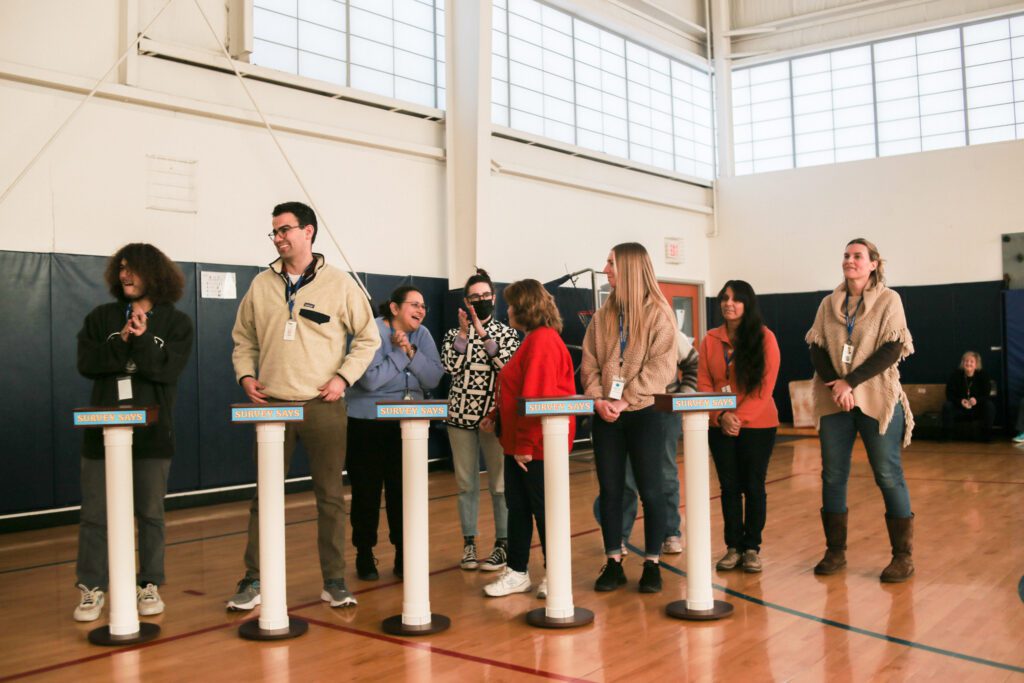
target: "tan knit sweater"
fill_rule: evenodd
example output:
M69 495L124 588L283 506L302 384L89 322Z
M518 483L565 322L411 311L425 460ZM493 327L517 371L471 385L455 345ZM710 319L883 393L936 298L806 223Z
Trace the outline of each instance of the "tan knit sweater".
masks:
M606 332L605 318L607 305L596 312L587 330L583 343L581 379L585 395L595 398L608 398L613 379L618 375L626 380L622 398L629 404L627 411L639 410L654 404L653 393L665 393L665 387L674 380L676 371L677 335L673 321L655 305L651 304L646 309L647 331L641 334L631 333L620 370L620 348L618 332L610 336Z
M844 282L822 300L811 328L805 338L808 344L814 344L826 350L838 375L842 378L860 365L883 344L895 341L901 342L903 346L900 361L914 352L913 342L899 294L882 284L867 288L863 293L863 302L857 314L851 341L854 347L853 363L842 364L842 350L847 341L847 332L845 311L846 287ZM903 406L905 425L903 446L910 444L914 421L906 395L901 386L896 363L882 372L855 387L853 391L856 406L865 414L877 420L881 434L885 433L892 419L897 401ZM815 416L819 429L821 417L837 413L841 410L832 399L831 389L815 374L813 399Z

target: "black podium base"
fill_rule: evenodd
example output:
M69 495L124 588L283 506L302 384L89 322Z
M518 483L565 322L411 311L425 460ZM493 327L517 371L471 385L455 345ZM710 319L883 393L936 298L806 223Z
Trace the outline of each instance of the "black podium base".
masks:
M552 629L562 629L573 628L590 624L594 621L594 615L592 611L578 607L574 607L574 613L572 617L566 618L551 618L547 616L545 608L540 608L529 611L526 615L526 620L529 625L536 627Z
M680 600L667 604L666 609L667 615L674 618L686 620L708 621L721 619L729 616L733 613L734 607L729 603L722 601L715 600L713 608L709 610L698 610L688 609L686 600Z
M239 627L238 632L241 637L248 640L269 641L290 639L298 637L304 634L308 631L308 622L291 616L289 618L289 626L285 629L268 631L260 628L258 618L244 623Z
M106 646L117 646L135 644L149 641L155 639L160 633L160 626L155 624L140 622L138 633L123 635L114 635L110 633L109 625L92 630L88 635L89 642L95 645Z
M431 619L430 623L421 625L407 625L402 623L402 615L396 615L383 620L381 626L383 631L391 635L414 636L430 635L447 630L450 626L451 622L448 617L435 613L431 613Z

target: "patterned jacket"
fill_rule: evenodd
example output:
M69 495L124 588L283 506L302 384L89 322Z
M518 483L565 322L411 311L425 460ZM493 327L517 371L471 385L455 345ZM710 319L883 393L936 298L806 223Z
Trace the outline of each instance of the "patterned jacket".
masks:
M480 421L491 410L494 399L496 377L501 369L519 347L520 341L518 333L507 325L492 318L484 327L487 334L496 344L497 352L494 358L488 355L483 341L471 325L469 329L466 351L462 354L454 347L459 328L450 329L445 335L442 343L441 360L444 368L451 376L451 387L449 393L449 416L446 424L465 429L477 429Z

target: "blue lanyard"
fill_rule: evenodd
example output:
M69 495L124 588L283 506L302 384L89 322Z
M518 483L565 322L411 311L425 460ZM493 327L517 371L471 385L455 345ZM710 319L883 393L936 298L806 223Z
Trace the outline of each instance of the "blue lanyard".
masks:
M129 302L126 307L125 315L126 321L131 317L132 311L132 304ZM153 313L152 309L146 312L145 314L147 318L151 318Z
M624 319L622 314L620 312L619 319L619 335L620 357L619 363L621 368L624 362L624 354L628 341L628 333L624 327Z
M846 316L846 326L848 334L847 339L848 343L851 341L857 314L864 300L863 294L862 295L852 316L849 314L849 293L847 290L844 308L844 312Z
M731 355L724 343L722 346L725 365L726 376L728 376L729 366L735 354L734 351Z
M297 292L299 289L304 284L305 274L304 272L293 285L289 277L286 283L286 290L288 298L289 315L290 319L294 319L293 312Z

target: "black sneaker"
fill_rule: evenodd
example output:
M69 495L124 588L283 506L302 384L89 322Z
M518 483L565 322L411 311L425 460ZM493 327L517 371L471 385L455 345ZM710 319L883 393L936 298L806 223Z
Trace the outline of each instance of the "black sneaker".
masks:
M654 593L661 592L662 588L662 581L660 573L660 564L651 560L645 560L643 567L643 572L639 582L639 592L644 593Z
M379 574L376 567L377 561L371 550L357 552L356 563L357 575L359 579L367 581L375 581L379 579Z
M595 583L595 590L599 592L606 592L614 590L626 583L626 579L621 560L616 560L612 558L607 558L607 563L603 566L600 574Z

